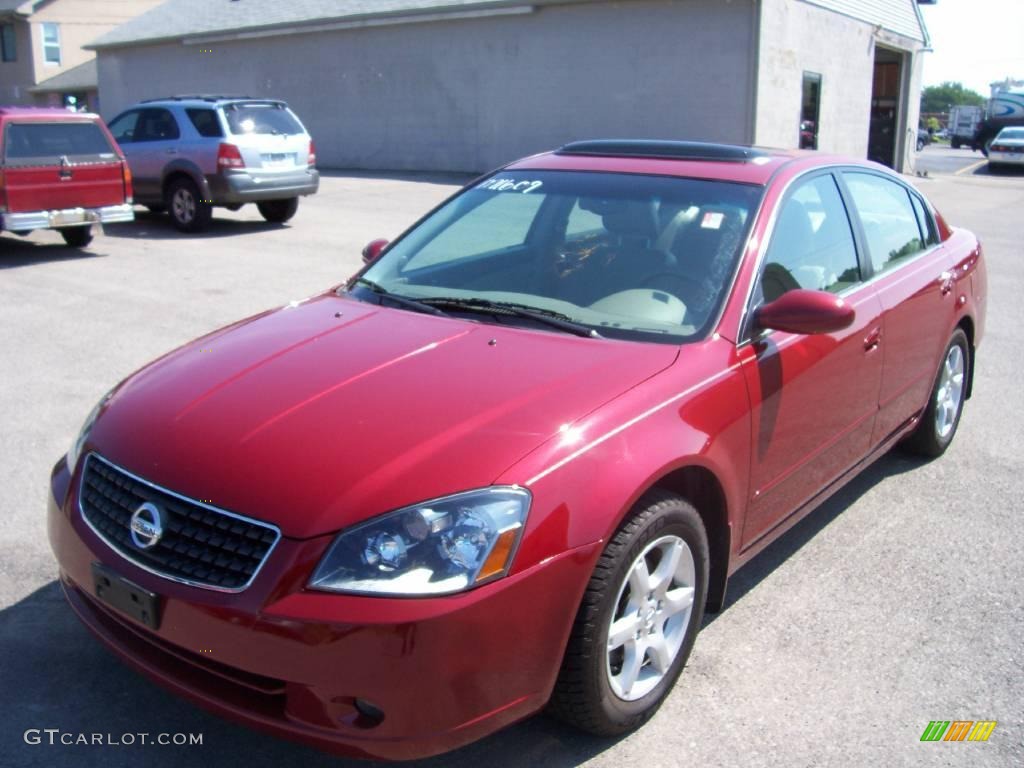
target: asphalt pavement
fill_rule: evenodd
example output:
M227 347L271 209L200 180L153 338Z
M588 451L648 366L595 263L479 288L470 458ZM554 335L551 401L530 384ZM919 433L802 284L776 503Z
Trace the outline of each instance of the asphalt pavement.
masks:
M984 240L990 275L988 330L980 351L973 399L968 402L956 441L943 458L925 463L896 454L885 457L735 575L724 612L708 618L681 682L657 716L643 729L618 741L584 737L540 716L423 766L647 766L1024 766L1024 415L1020 337L1024 322L1024 222L1024 174L960 173L964 165L914 180L954 225L974 229ZM81 255L63 247L54 233L0 237L0 415L3 419L0 470L0 766L191 766L345 766L353 764L222 721L163 691L118 663L81 627L60 597L44 525L49 469L67 448L85 415L108 386L170 348L235 319L315 293L344 279L358 266L361 246L377 236L392 237L456 187L456 177L327 174L320 195L303 201L296 219L287 226L265 225L251 206L236 213L218 211L209 234L180 237L163 218L142 212L134 224L112 227ZM70 734L201 733L202 746L111 746L27 744L28 729L57 729ZM988 743L920 742L925 726L933 720L998 720ZM953 150L928 147L921 161ZM981 156L961 149L964 161Z

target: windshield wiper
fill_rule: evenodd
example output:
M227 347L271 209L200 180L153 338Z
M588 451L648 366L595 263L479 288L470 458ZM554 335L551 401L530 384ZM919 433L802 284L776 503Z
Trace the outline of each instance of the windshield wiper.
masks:
M575 322L568 316L555 311L509 302L498 302L480 298L434 297L422 299L421 303L434 307L443 307L470 312L477 312L498 315L509 315L532 320L538 323L582 337L595 338L604 338L597 331L581 323Z
M357 277L352 284L364 286L381 298L390 300L396 304L415 311L441 316L450 316L448 313L439 308L423 302L391 292L377 283L364 277Z

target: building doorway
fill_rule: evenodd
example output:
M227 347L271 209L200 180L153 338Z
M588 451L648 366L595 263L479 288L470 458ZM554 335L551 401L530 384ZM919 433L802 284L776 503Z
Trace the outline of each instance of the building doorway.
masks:
M868 146L868 158L892 168L897 168L897 154L902 146L900 126L902 120L904 55L898 51L876 46L875 52Z
M799 144L800 149L817 149L820 118L821 85L822 79L820 74L805 71L803 75Z

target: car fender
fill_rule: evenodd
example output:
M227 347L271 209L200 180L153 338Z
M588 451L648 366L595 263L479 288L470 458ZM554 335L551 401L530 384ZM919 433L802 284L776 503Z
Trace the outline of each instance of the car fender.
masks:
M704 361L711 365L691 367L693 361L679 361L668 370L569 426L501 475L495 482L521 484L534 494L530 514L513 570L525 569L565 551L611 538L645 492L658 485L680 493L683 486L679 472L692 467L705 472L721 487L725 531L736 530L747 494L751 427L749 399L733 344L720 339L710 343L719 348ZM727 558L730 562L739 536L728 537Z

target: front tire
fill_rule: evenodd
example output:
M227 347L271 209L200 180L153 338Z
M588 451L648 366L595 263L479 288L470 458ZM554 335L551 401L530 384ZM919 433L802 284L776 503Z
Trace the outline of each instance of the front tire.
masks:
M257 206L260 213L266 221L273 223L284 223L291 219L297 211L298 205L298 197L281 200L271 200L258 202Z
M212 217L212 205L202 200L197 186L191 179L179 177L168 186L166 196L166 205L172 222L177 229L183 232L192 233L201 231L208 226Z
M679 496L654 489L644 495L602 553L588 585L575 620L563 662L548 709L552 715L584 731L603 736L619 735L641 726L659 709L682 671L700 628L707 591L709 564L707 537L701 518L693 506Z
M93 239L92 226L80 226L80 227L61 228L59 231L67 246L77 248L83 248L89 245Z
M951 443L957 430L965 401L971 363L971 350L966 334L959 327L953 334L945 352L927 406L915 431L904 441L903 446L909 452L932 458L942 455Z

